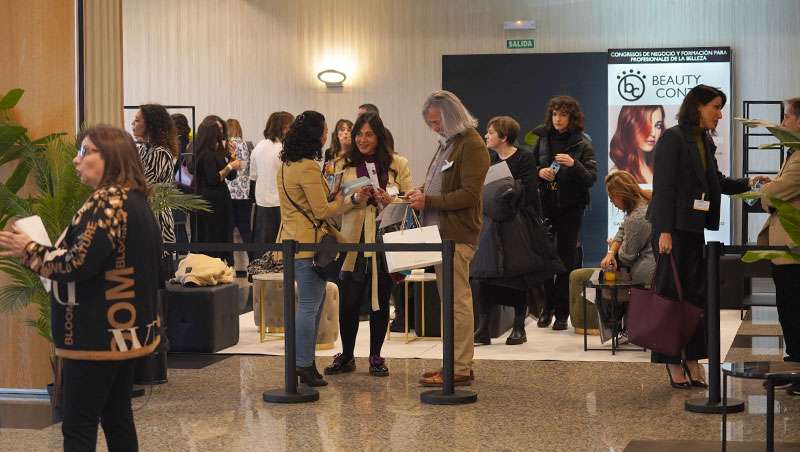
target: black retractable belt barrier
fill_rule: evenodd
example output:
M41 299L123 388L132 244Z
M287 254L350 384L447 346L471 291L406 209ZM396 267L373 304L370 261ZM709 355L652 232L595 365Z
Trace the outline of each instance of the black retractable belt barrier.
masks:
M284 325L285 357L284 361L285 385L283 389L268 390L263 393L263 401L274 403L300 403L311 402L319 400L319 392L312 388L298 388L296 372L296 358L295 309L294 302L295 298L294 269L295 252L297 248L297 242L290 240L284 240L282 250L284 267L283 271L284 287Z
M685 401L685 409L690 412L713 414L740 412L744 410L744 402L737 399L727 398L726 403L722 404L720 388L720 327L719 304L719 265L720 257L723 252L723 244L719 242L710 242L706 244L707 274L707 302L705 313L707 317L708 335L707 339L708 361L709 368L708 373L708 389L707 398L693 398Z
M708 339L709 369L707 398L695 398L685 401L685 409L692 412L709 414L732 413L744 411L744 402L737 399L727 398L726 403L722 402L720 387L720 357L719 278L720 256L724 254L743 254L748 251L791 251L788 246L726 246L719 242L710 242L706 244L707 274L707 302L706 311L708 330Z
M444 240L443 244L442 259L443 278L442 283L443 293L441 297L444 309L444 329L442 337L443 347L443 386L441 390L432 390L421 393L420 398L423 403L437 405L454 405L472 403L477 401L477 394L471 391L461 390L454 390L454 289L453 285L454 279L454 257L455 245L452 240Z
M348 252L439 251L443 253L442 300L444 308L443 355L443 389L423 392L420 396L422 402L427 404L452 405L471 403L477 401L477 393L470 391L454 390L454 261L455 243L451 240L445 240L442 244L434 243L395 244L377 243L366 244L360 243L316 244L298 243L292 240L285 240L280 248L274 244L212 243L171 243L163 245L168 252L215 252L248 251L254 252L281 251L283 255L284 276L285 388L264 391L263 396L264 401L274 403L297 403L318 401L320 393L310 388L298 388L295 364L296 345L295 338L295 300L294 267L295 253L305 251L332 250Z

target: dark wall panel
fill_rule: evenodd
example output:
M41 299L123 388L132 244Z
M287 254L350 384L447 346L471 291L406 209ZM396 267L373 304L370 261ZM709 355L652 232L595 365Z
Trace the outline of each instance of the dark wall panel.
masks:
M602 181L607 171L607 53L594 53L469 55L444 55L443 60L442 87L457 94L468 108L480 121L479 132L485 134L485 124L492 116L507 115L514 117L522 127L520 142L526 132L543 122L547 101L553 96L561 94L571 95L579 101L586 116L586 132L591 136L598 163L598 181L592 189L592 202L585 215L581 236L584 247L584 266L597 265L606 252L607 201Z

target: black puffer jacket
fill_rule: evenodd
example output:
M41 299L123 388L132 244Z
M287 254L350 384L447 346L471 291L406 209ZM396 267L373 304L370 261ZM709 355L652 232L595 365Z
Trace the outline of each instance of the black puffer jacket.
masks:
M555 187L551 183L540 178L539 184L543 207L546 212L555 209L563 209L573 207L585 207L590 201L589 191L596 181L597 177L597 165L591 141L584 132L572 132L569 137L563 153L569 154L576 162L570 169L562 165L556 176ZM533 149L534 157L537 163L537 171L551 165L554 159L554 155L551 149L548 129L544 126L539 126L533 131L539 138Z
M557 272L563 272L563 267L540 220L532 217L522 207L525 203L525 191L520 181L506 178L488 184L483 190L483 224L479 237L479 245L471 264L470 276L494 284L523 290L532 287L553 276Z

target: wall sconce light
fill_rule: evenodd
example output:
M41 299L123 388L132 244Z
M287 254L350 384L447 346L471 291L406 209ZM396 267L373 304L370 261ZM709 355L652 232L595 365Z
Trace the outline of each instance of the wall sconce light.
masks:
M328 69L322 71L317 74L317 78L322 82L329 88L342 87L344 82L347 78L346 74L340 71L332 69Z

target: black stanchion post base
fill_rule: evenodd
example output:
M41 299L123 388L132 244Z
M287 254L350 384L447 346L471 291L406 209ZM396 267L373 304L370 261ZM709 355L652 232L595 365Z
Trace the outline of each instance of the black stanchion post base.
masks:
M722 414L723 412L732 413L736 413L744 411L745 404L744 401L732 398L727 398L727 404L725 405L721 402L714 404L710 404L707 397L701 398L693 398L685 401L685 410L692 412L704 414Z
M477 393L461 390L455 390L453 394L444 394L442 389L439 389L422 392L420 395L421 402L426 404L437 405L457 405L477 402Z
M298 387L296 393L287 392L284 388L266 391L263 394L263 401L270 403L301 403L314 402L319 400L319 392L313 389L307 388L302 388Z

